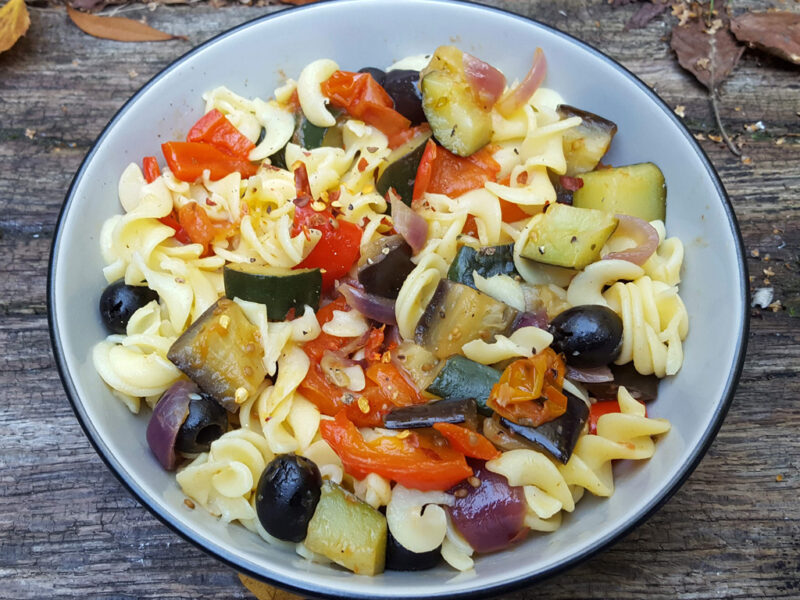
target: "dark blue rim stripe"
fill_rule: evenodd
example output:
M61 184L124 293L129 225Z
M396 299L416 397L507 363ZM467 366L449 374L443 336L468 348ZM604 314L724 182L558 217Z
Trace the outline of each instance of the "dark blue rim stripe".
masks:
M694 148L721 197L732 233L737 243L737 260L739 269L742 312L734 364L727 380L722 400L699 444L683 467L656 498L646 507L634 521L619 527L607 537L560 564L534 575L480 590L458 593L458 598L484 598L518 589L561 573L614 544L649 518L673 495L693 472L712 443L730 407L744 364L749 327L748 292L748 277L743 240L730 199L707 155L671 108L637 76L615 60L575 37L543 23L509 11L466 0L427 0L432 3L470 5L534 24L581 47L631 78L669 117ZM70 185L58 218L49 260L47 294L49 330L57 367L68 398L79 422L90 442L107 466L127 490L159 520L189 542L237 571L300 595L311 593L321 598L368 598L373 596L343 595L295 586L271 579L237 564L232 556L209 549L194 531L186 529L169 515L153 507L136 490L84 414L71 376L67 368L55 318L55 260L65 216L70 207L75 187L105 137L124 112L151 86L190 57L218 41L263 21L281 16L290 11L314 10L322 2L278 11L255 18L216 36L184 54L153 77L119 109L103 130L82 162ZM364 0L336 0L348 4ZM414 598L427 598L432 596L424 595Z

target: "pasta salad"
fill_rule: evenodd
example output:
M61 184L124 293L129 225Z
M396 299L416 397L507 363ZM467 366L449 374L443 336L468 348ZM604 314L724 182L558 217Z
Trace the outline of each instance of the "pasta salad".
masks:
M473 569L475 555L505 549L534 532L554 532L586 491L606 498L614 493L612 460L650 458L670 423L647 414L646 403L656 398L659 379L679 371L689 319L678 292L684 245L665 231L666 186L662 172L652 162L612 167L601 163L616 133L616 123L567 104L556 91L543 87L547 61L539 48L523 80L508 82L501 70L453 46L441 46L432 54L406 58L387 69L342 70L332 59L317 59L275 91L273 99L245 98L222 86L205 93L205 112L182 140L162 143L163 161L151 155L125 169L118 183L123 212L106 220L99 235L107 286L100 298L100 314L110 334L92 348L93 365L110 390L134 413L151 408L146 438L156 461L175 474L188 502L317 562L333 562L362 575L433 568L443 561L459 571Z

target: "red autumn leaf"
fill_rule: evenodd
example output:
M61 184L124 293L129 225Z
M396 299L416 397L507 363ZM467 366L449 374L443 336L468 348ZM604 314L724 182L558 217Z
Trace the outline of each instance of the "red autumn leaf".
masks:
M750 47L754 47L796 64L800 64L800 14L787 12L775 12L753 13L748 12L731 20L731 30L738 40L747 43Z
M671 39L671 47L675 51L681 66L690 72L707 88L712 91L716 90L720 83L728 77L737 64L745 48L737 42L726 23L719 22L709 31L702 20L695 19L673 29Z

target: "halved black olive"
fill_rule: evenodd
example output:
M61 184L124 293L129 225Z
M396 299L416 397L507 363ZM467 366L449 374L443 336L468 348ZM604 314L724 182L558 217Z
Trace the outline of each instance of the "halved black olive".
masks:
M566 362L577 367L595 367L609 364L618 357L621 349L623 326L622 321L616 313L607 307L599 305L582 305L573 307L561 313L552 320L549 328L554 337L552 347L558 352L564 355Z
M256 510L260 523L269 534L281 540L299 542L305 539L308 527L321 495L322 478L318 468L314 462L306 458L292 454L283 454L275 457L267 466L259 480L256 492Z
M419 553L411 551L402 546L388 530L385 565L385 569L399 571L416 571L427 570L436 567L441 561L441 546L431 551Z
M120 279L108 285L101 295L99 306L100 313L104 324L111 333L124 334L130 317L140 308L152 301L159 299L158 293L146 286L134 286L125 284L124 280Z
M379 85L383 85L384 79L386 74L383 70L373 67L364 67L357 72L362 73L369 73L375 80Z
M410 120L412 125L417 125L426 121L422 106L422 94L419 87L420 71L396 69L386 72L382 85L394 102L395 110Z
M228 421L226 409L208 395L198 391L189 393L189 412L177 435L175 447L179 452L193 454L208 451L212 442L222 436L227 429Z

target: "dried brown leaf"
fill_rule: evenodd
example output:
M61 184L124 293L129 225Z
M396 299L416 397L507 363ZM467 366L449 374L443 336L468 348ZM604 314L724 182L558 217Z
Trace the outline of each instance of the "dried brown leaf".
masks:
M30 24L30 20L24 0L10 0L7 4L0 9L0 53L9 49L16 43L18 39L24 35Z
M637 11L629 20L624 27L625 31L644 28L655 18L664 12L669 6L665 4L648 3L646 4L642 4Z
M744 50L744 46L739 45L729 30L726 26L716 27L713 34L707 33L705 24L700 20L692 20L684 25L674 27L671 38L671 47L675 52L682 67L690 72L707 88L713 92L730 74L737 64Z
M84 32L95 37L125 42L165 41L175 39L186 39L186 37L173 35L156 29L136 20L120 17L110 17L88 14L77 11L67 6L68 16Z
M765 51L795 64L800 64L800 14L785 12L768 12L764 13L746 13L731 20L731 29L736 38L752 47Z
M284 591L238 573L241 583L260 600L302 600L299 596Z
M72 0L71 5L73 8L86 11L99 10L105 7L107 4L106 0Z

